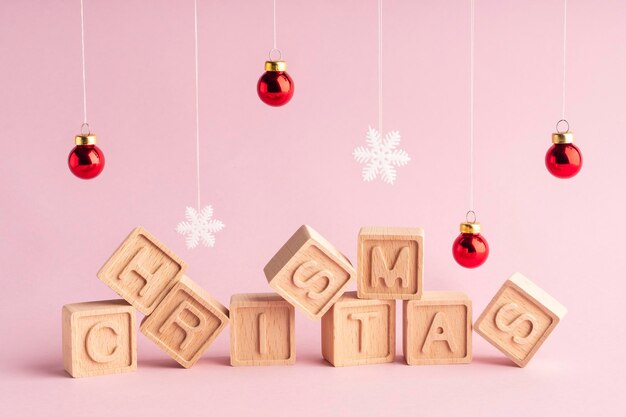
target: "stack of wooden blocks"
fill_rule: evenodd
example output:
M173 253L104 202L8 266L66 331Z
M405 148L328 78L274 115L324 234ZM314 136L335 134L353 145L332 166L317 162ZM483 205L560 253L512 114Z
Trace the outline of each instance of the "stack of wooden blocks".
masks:
M358 235L357 272L343 254L311 227L302 225L266 265L263 271L275 293L239 294L231 296L230 311L185 274L186 264L143 228L135 229L98 272L98 277L125 299L72 304L63 307L63 349L65 369L74 377L131 371L137 367L135 309L146 315L141 324L140 331L185 368L191 367L230 321L231 327L231 364L235 366L258 365L283 365L295 363L295 306L314 319L321 319L322 355L333 366L362 365L394 361L396 349L396 300L403 300L403 350L406 363L410 365L470 363L472 359L472 302L465 293L452 291L423 292L423 265L424 234L421 228L365 227ZM474 329L521 367L526 365L566 312L564 307L521 274L515 273L501 288L475 324ZM358 292L345 292L355 278Z

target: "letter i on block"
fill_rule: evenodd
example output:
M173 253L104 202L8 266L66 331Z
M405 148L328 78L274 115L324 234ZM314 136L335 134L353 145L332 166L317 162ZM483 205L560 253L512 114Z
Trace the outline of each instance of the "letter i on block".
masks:
M357 285L359 298L378 299L420 299L422 292L423 257L424 231L420 228L378 227L365 227L360 230L358 239L357 258L358 269L357 274Z
M286 300L295 306L300 308L310 317L314 319L320 319L324 314L343 293L356 272L346 257L339 252L334 246L309 226L303 224L267 264L264 268L264 272L271 287Z
M137 370L136 340L135 311L125 300L109 300L65 305L62 310L62 340L64 368L73 377L79 377L127 372Z
M100 270L96 276L105 283L142 313L146 315L151 314L159 303L182 276L187 267L185 263L142 227L135 228Z
M488 341L500 350L516 364L521 367L526 366L540 347L567 312L565 307L543 290L520 273L515 273L507 280L475 323L475 330Z
M151 315L144 318L141 325L141 332L154 342L181 365L186 368L192 367L202 354L221 332L229 322L228 309L216 300L197 284L184 275L157 307Z
M471 300L463 292L443 291L424 292L421 300L406 300L403 304L403 347L406 363L412 365L448 364L470 363L472 359L472 308Z
M231 297L230 308L231 340L231 366L268 365L290 365L295 363L295 310L293 306L277 294L236 294Z
M392 362L395 356L395 300L374 300L358 299L355 292L346 292L322 318L322 353L324 358L334 366L342 366L372 364Z

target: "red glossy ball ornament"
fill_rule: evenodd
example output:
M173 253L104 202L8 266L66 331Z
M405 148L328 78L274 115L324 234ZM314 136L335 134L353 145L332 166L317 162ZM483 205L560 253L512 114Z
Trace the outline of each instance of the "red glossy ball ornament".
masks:
M489 253L489 247L487 241L480 233L480 223L472 222L466 222L460 224L460 230L461 234L455 239L452 249L454 260L460 265L466 268L475 268L481 265L487 260Z
M553 145L547 152L545 158L545 163L549 172L556 177L564 179L573 177L579 172L582 166L582 155L578 147L573 144L573 134L570 132L552 133L552 139Z
M266 72L259 78L257 85L257 92L260 99L266 104L277 107L287 104L293 96L294 92L294 83L292 79L286 72L286 62L281 60L276 61L265 61L265 68Z
M93 133L85 135L81 134L75 137L76 146L73 148L68 157L68 165L71 172L80 179L92 179L99 175L102 171L105 165L105 158L101 149L96 146L96 137Z

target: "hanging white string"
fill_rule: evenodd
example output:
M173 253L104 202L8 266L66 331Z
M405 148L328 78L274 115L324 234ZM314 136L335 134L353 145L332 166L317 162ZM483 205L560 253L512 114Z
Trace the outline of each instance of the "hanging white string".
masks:
M83 94L83 111L84 113L83 124L88 126L87 119L87 110L86 87L85 59L85 55L84 26L84 0L80 0L81 10L81 48L82 70Z
M563 29L563 65L562 88L562 115L561 119L565 121L565 108L566 86L566 61L567 39L567 0L564 0L564 6Z
M277 37L276 18L276 0L273 0L273 49L276 50L277 48Z
M199 119L199 93L198 70L198 29L197 6L197 0L194 0L194 42L195 64L195 106L196 128L196 163L197 185L197 201L198 211L202 210L201 209L200 186L200 142Z
M474 54L475 20L475 0L470 0L470 80L470 155L470 178L469 201L469 207L470 211L474 211Z
M383 133L383 86L382 63L382 8L382 0L378 0L378 122L379 134L382 135Z

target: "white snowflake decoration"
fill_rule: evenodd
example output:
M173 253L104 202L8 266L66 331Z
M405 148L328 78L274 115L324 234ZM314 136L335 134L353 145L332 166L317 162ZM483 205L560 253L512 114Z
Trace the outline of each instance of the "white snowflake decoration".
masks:
M393 184L397 178L396 166L406 166L410 160L408 153L401 149L396 149L400 143L401 138L398 131L392 131L387 133L383 140L378 130L369 127L366 136L367 147L359 146L353 152L353 156L357 162L367 164L363 167L362 174L363 180L367 182L374 180L380 174L382 180L389 184Z
M213 218L213 209L210 205L205 207L198 213L193 207L187 207L185 211L185 216L187 220L179 223L176 228L176 232L186 236L186 246L190 249L197 247L200 242L207 247L214 247L215 243L215 233L223 229L225 226L221 221Z

